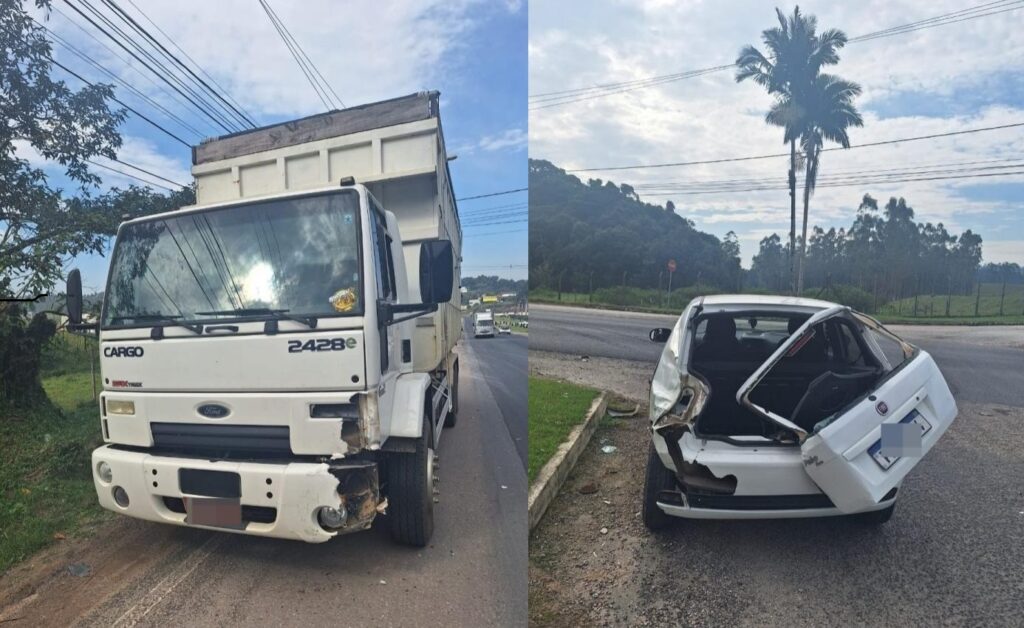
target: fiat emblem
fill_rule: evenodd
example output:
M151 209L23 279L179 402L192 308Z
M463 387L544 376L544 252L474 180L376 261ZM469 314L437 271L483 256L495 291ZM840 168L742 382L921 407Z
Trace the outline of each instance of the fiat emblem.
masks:
M889 409L887 405L884 401L879 401L876 405L876 410L879 414L884 416L888 413Z

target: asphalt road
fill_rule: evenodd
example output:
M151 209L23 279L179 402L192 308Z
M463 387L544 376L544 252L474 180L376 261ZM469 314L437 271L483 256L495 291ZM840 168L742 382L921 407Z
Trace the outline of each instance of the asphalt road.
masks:
M900 326L893 331L932 353L954 391L961 414L948 432L907 477L893 520L879 528L865 527L845 518L737 522L681 520L663 534L650 534L632 514L639 509L648 436L642 420L597 435L620 447L618 457L601 455L593 441L579 463L576 483L597 480L601 491L585 496L570 482L533 535L553 568L545 575L569 593L557 603L572 613L582 612L598 623L622 624L777 625L875 625L888 624L1019 625L1024 578L1024 372L1024 332L1019 328L935 328ZM531 313L531 349L568 354L646 361L653 367L659 349L645 338L650 327L671 325L672 318L534 306ZM605 536L594 531L603 525L610 530ZM618 518L610 517L613 507L623 511ZM618 494L616 482L629 478ZM568 553L565 562L551 557Z
M518 334L496 336L492 338L473 338L472 319L466 316L464 323L463 345L470 345L477 358L480 373L489 386L525 469L527 465L528 442L527 437L527 365L528 341L526 336Z
M435 529L431 545L421 550L394 545L383 526L316 545L183 528L118 518L69 551L25 569L53 570L54 575L25 589L27 595L8 613L21 619L16 625L156 626L293 625L475 625L524 626L526 619L527 589L527 525L525 508L527 491L525 468L503 413L512 382L487 365L470 341L460 344L461 361L459 422L444 432L439 448L441 500L435 506ZM87 566L86 578L67 574L70 561Z
M892 331L931 354L939 366L958 400L980 403L995 403L1018 407L1024 404L1024 327L979 327L891 326ZM673 327L678 317L660 315L553 306L535 305L531 308L531 326L530 349L552 352L651 362L652 368L660 355L662 345L649 342L648 333L653 327Z

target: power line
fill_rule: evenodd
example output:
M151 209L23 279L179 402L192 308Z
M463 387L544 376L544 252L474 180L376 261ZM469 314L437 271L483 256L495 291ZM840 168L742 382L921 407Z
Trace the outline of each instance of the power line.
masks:
M325 78L294 36L266 0L261 0L267 10L272 14L274 18L304 58L307 64L317 76L324 87L329 90L340 106L340 108L345 108L345 104L329 82Z
M665 75L582 88L549 92L531 95L529 99L533 105L530 110L549 108L626 92L661 84L705 75L730 69L737 64L730 64ZM908 33L1017 10L1024 7L1020 0L1000 0L996 2L991 2L894 27L862 35L849 39L847 43L858 43L875 39Z
M470 238L477 238L481 237L499 235L515 233L524 233L528 231L527 227L520 229L515 229L498 231L492 232L467 234Z
M149 118L124 102L112 95L111 99L119 104L170 137L176 140L185 146L191 149L192 145ZM51 58L51 63L62 69L83 82L90 86L95 86L95 84L89 81L66 66Z
M187 185L171 180L139 166L124 161L115 157L116 158L111 158L111 160L148 175L181 188L187 188Z
M70 24L86 35L107 51L111 55L123 63L125 67L133 71L152 85L164 95L189 110L190 104L182 98L180 94L169 91L165 85L155 79L147 73L142 71L120 53L83 26L62 11L59 6L53 5L53 10L60 15ZM204 119L200 118L205 125L211 124ZM207 134L200 133L201 137Z
M789 157L789 153L770 154L696 161L624 166L589 168L566 170L566 172L582 172L627 170L653 168L676 167L711 164ZM822 149L818 152L827 152L839 150L846 150L894 144L905 142L933 139L997 130L1020 127L1024 126L1024 122L1017 122L1008 124L958 131L925 135L852 145L848 148L834 147Z
M978 171L1024 167L1023 158L1013 158L1009 159L986 160L970 162L958 162L901 168L854 170L839 170L820 175L817 180L858 178L855 175L870 175L883 178L887 177L923 174L934 174L955 172ZM654 182L633 185L634 190L638 191L654 189L700 189L727 186L762 184L775 184L786 179L777 176L765 178L749 178L714 180L689 180ZM968 166L976 164L991 164L996 162L1017 162L1004 165L995 165L977 166L964 168L959 166Z
M102 72L126 88L136 96L163 113L169 118L198 136L203 137L202 133L156 101L151 98L113 72L109 70L90 56L69 43L56 33L44 25L33 19L39 27L47 31L54 40L77 56Z
M106 5L116 13L137 32L162 51L165 56L189 75L210 94L219 100L223 109L231 114L237 120L243 124L255 129L256 124L248 117L236 108L215 89L170 51L143 27L139 24L113 0L102 0Z
M326 90L322 88L316 80L311 70L307 68L302 57L297 49L286 35L283 23L280 23L270 7L264 0L259 0L262 7L284 43L321 101L326 109L330 110L334 108L330 101Z
M152 62L153 66L138 55L123 42L87 15L70 0L66 0L67 5L145 67L151 72L175 91L179 93L195 107L227 132L232 132L240 130L218 112L210 108L210 104L159 61L119 27L86 0L77 0L98 19L119 35L139 52ZM157 65L163 72L163 74L152 67Z
M456 201L465 201L496 196L526 191L528 191L529 187L523 187L525 188L520 188L485 194L478 195L474 196L466 197L456 199Z
M881 185L898 183L943 180L983 178L1006 176L1024 175L1024 170L1010 172L988 173L971 174L893 179L882 181L865 180L861 181L826 183L817 185L816 188L840 187L859 187L871 185ZM731 189L696 191L688 191L646 192L645 196L679 196L722 193L746 193L759 191L788 190L788 186L780 187L753 187L745 189Z
M137 6L133 0L127 0L129 4L133 7L160 33L169 41L174 48L180 52L205 76L210 79L211 83L223 92L226 97L243 113L250 119L256 119L238 103L225 88L218 83L205 69L182 48L177 44L173 38L169 35L144 12L141 8Z
M221 120L236 130L251 125L229 108L220 103L218 99L223 100L218 94L202 81L197 79L192 71L171 54L147 31L136 22L111 0L99 0L122 22L142 39L127 33L114 23L112 19L91 4L90 0L78 0L95 15L118 33L136 49L154 63L179 85L200 101ZM170 62L171 66L167 66L156 56L162 53L163 58ZM183 74L175 67L180 65L187 71Z
M176 191L169 187L156 183L147 180L135 175L89 159L84 160L91 164L114 172L126 177L140 181L152 186L161 188L173 192Z

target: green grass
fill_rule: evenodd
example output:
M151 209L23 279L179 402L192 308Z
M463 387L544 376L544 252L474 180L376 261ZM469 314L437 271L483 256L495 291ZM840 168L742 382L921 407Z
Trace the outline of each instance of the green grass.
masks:
M90 451L101 442L98 414L93 399L88 357L96 348L93 340L89 349L82 348L81 338L71 338L70 344L57 339L44 351L43 384L47 397L18 408L0 406L0 449L3 453L3 463L0 467L0 573L52 542L55 534L71 535L84 525L106 517L97 502L91 476Z
M972 324L964 319L977 319L1019 321L1024 317L1024 285L1006 285L1005 298L1001 299L1002 285L998 283L986 283L981 286L980 299L976 293L968 295L952 295L949 299L949 317L946 316L947 295L918 295L917 300L917 316L914 315L915 297L909 297L889 303L879 308L879 315L903 319L922 318L939 320L953 318L965 321L961 323L948 323L952 324ZM1001 300L1003 307L1003 316L999 314ZM975 305L979 316L975 317ZM1004 324L1016 323L1000 321ZM997 324L991 323L973 323L975 324Z
M530 376L528 384L528 435L529 443L528 466L528 478L532 482L536 475L565 440L572 428L582 422L592 402L600 394L596 390L554 380Z

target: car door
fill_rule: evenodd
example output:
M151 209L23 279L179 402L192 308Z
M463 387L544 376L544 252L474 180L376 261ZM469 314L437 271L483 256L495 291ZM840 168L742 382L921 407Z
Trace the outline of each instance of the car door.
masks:
M874 506L890 493L931 449L948 428L957 414L955 401L939 369L929 354L902 341L872 319L843 307L835 307L817 313L787 339L773 354L739 389L736 400L756 413L796 433L800 442L805 471L842 512L857 512ZM796 354L810 339L819 323L843 316L857 331L863 344L881 366L881 376L870 389L830 416L819 422L808 432L789 419L751 401L751 391L777 366L784 356Z

